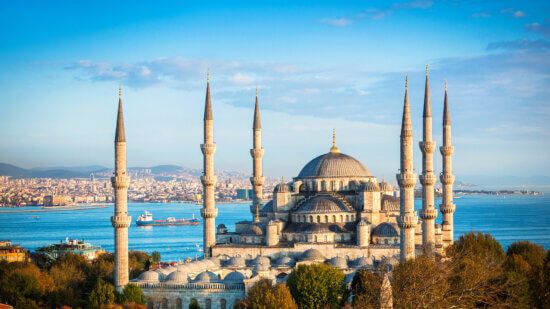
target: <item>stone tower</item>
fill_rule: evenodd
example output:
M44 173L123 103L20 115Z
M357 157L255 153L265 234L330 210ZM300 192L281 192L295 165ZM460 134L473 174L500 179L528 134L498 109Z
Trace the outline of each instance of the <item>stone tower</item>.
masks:
M401 135L400 139L401 143L400 160L400 173L396 175L400 190L400 214L397 220L401 230L400 237L400 252L401 262L415 257L415 227L418 221L416 213L414 210L414 190L416 182L416 176L413 169L413 135L408 94L408 82L406 78L405 87L405 93L403 113Z
M111 179L112 184L115 191L115 202L114 215L110 218L114 228L115 244L115 256L114 279L114 285L120 292L129 281L128 250L128 228L131 222L131 218L128 214L127 207L127 193L130 180L126 172L126 142L123 115L121 93L121 89L119 86L119 94L118 111L115 138L115 170L114 175Z
M265 179L263 176L262 167L262 158L265 150L262 148L261 133L261 126L258 93L258 88L256 88L256 93L253 126L253 148L249 150L253 160L253 177L250 178L254 191L253 203L251 208L255 222L259 222L259 211L262 205L263 195L263 187Z
M423 115L423 139L419 144L422 155L422 174L419 179L422 185L422 208L420 215L422 222L422 245L427 252L431 252L434 248L435 244L435 219L437 216L437 212L434 207L434 185L436 181L436 177L433 171L433 153L435 149L435 143L432 138L432 119L431 104L428 75L428 65L426 65L426 74Z
M440 206L440 210L442 214L442 221L443 241L445 245L453 244L453 228L454 230L453 216L456 207L453 203L453 185L455 178L452 172L452 155L454 151L451 140L451 128L450 113L448 104L447 83L445 81L444 111L443 112L443 144L440 148L440 151L443 157L443 170L440 176L440 180L443 186L442 204Z
M215 219L218 212L215 203L215 187L217 180L214 171L214 155L216 148L214 141L213 130L213 118L212 105L210 93L210 76L208 73L207 81L207 85L205 102L204 123L204 142L201 146L201 150L203 154L203 175L201 176L201 180L203 187L203 207L201 210L201 215L204 221L203 224L203 246L205 259L211 256L211 247L215 245L216 241L215 228Z

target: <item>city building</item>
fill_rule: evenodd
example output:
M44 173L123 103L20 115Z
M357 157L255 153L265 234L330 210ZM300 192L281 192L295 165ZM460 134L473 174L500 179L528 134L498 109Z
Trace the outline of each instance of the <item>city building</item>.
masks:
M453 149L446 86L445 91L443 125L443 144L440 148L444 164L440 178L443 185L443 196L440 208L443 217L441 224L434 223L437 216L434 206L434 188L435 178L432 161L435 144L432 139L431 124L432 120L428 81L428 71L426 66L423 137L420 145L423 155L423 165L421 178L423 203L419 217L414 209L414 190L417 180L413 166L413 133L408 92L408 83L406 79L400 141L400 169L396 176L399 189L398 195L389 183L379 180L357 159L342 152L337 145L336 132L333 131L332 144L327 153L316 156L289 182L282 181L274 187L272 200L264 200L264 178L262 170L263 154L258 91L256 97L253 124L253 147L250 151L253 163L253 174L250 180L254 191L250 219L238 222L234 231L221 224L215 227L217 212L215 197L217 178L214 174L214 156L216 149L213 133L214 121L209 77L207 83L204 118L204 141L201 145L204 161L204 168L201 180L203 187L202 209L204 258L144 272L129 282L140 286L146 295L148 307L181 308L197 303L204 308L231 308L236 301L245 297L247 289L263 277L282 283L298 264L327 263L341 270L349 283L358 269L377 269L380 264L391 270L394 265L429 250L435 254L443 254L443 249L453 242L453 215L455 207L452 201L452 187L454 179L451 167ZM117 255L127 254L127 238L123 242L115 238ZM117 161L126 159L117 155ZM118 131L121 120L119 111ZM123 265L117 262L116 269Z
M7 240L0 240L0 261L7 261L8 263L15 262L23 262L28 260L28 251L23 248L17 245L13 245L11 241Z
M61 241L57 244L52 244L48 246L37 249L36 251L44 254L51 259L54 260L64 255L68 254L72 254L84 256L87 260L93 260L106 252L99 246L95 246L82 240L65 238L65 241Z

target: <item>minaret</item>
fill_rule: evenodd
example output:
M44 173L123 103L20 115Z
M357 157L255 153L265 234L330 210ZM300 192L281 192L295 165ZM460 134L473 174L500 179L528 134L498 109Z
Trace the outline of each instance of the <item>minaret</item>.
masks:
M405 94L401 132L400 173L396 175L400 190L400 214L398 218L398 225L401 229L400 238L400 252L401 262L415 257L415 227L418 221L416 213L414 210L414 190L416 182L416 176L413 170L413 136L408 93L408 82L406 78L405 87Z
M253 148L249 150L253 160L253 177L250 178L254 191L252 210L254 218L254 222L259 222L259 211L262 205L263 195L263 187L265 179L263 176L262 167L262 158L265 150L262 148L261 133L261 126L258 93L258 88L256 88L256 93L253 126Z
M115 200L114 215L110 218L114 228L115 244L115 256L114 279L114 284L118 291L122 291L124 287L129 281L128 248L128 228L131 222L131 218L128 214L127 207L127 192L130 180L126 172L126 142L123 115L121 94L121 89L119 86L119 93L118 112L115 137L115 170L114 175L111 179L112 184L115 191Z
M440 148L440 151L443 157L443 170L440 176L440 180L443 186L442 204L440 206L440 210L442 214L442 219L443 241L447 244L452 244L454 235L453 234L454 225L453 220L453 214L456 207L453 203L453 185L455 178L452 172L452 155L454 151L451 140L451 128L450 113L448 104L447 83L445 81L444 111L443 114L443 144Z
M432 251L435 245L435 219L437 216L437 212L434 207L434 185L436 181L436 177L433 171L433 154L435 147L435 143L432 138L432 117L428 73L428 65L426 65L426 73L423 116L423 139L419 144L422 155L422 174L419 179L422 185L422 208L420 215L422 222L422 242L424 250L428 253Z
M216 241L215 228L215 219L218 212L215 203L215 187L217 180L214 171L214 155L216 148L213 135L213 118L212 105L210 93L210 75L208 72L207 79L207 85L205 102L204 123L204 142L201 146L201 150L203 154L203 174L201 177L201 181L203 185L203 207L201 210L201 215L204 220L203 225L203 245L205 258L211 257L211 247L215 245Z

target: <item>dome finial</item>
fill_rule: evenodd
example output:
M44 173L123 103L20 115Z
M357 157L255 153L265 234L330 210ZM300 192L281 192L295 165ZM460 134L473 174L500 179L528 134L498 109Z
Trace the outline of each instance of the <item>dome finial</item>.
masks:
M336 145L336 130L337 129L333 128L332 143L332 147L330 148L330 152L333 153L340 153L340 151L338 147Z
M122 96L122 91L121 82L119 82L119 86L118 93L120 99Z

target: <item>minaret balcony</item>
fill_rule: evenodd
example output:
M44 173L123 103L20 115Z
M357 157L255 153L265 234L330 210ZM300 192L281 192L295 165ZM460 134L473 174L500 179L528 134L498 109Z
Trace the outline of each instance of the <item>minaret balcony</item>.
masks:
M441 173L440 176L440 180L443 185L449 185L453 184L455 180L455 176L453 174Z
M202 218L206 218L205 219L209 218L213 218L217 217L218 213L218 209L217 208L213 208L207 209L208 208L203 208L200 210Z
M419 178L420 181L423 186L432 186L435 184L437 177L431 172L429 172L424 175L420 175Z
M434 141L420 141L419 144L421 151L424 153L430 154L434 152L436 144Z
M204 155L212 155L215 153L216 149L216 144L212 143L208 143L206 144L201 144L201 150Z
M201 177L201 181L204 187L205 186L215 186L217 182L217 177L213 175L212 176L208 175L202 175Z
M116 215L111 217L111 222L113 227L116 228L127 228L130 226L132 218L130 217L132 216L124 215Z
M408 213L398 216L397 219L398 226L402 228L411 228L415 227L418 223L418 218L415 211L411 213Z
M440 146L440 151L443 156L449 156L453 154L454 152L454 146Z
M420 210L420 218L422 218L424 220L432 220L436 218L437 216L437 211L432 207L429 208Z
M254 177L250 177L250 181L253 186L263 186L264 182L265 182L265 178L262 176L256 176Z
M401 173L396 175L397 180L400 187L405 188L412 188L416 185L417 177L414 173L408 172L404 172L406 173Z
M253 159L254 158L262 158L264 154L264 149L262 148L252 148L254 149L250 149L250 153Z
M441 204L440 207L439 207L442 214L450 214L454 213L456 209L456 205L452 203L448 204Z

